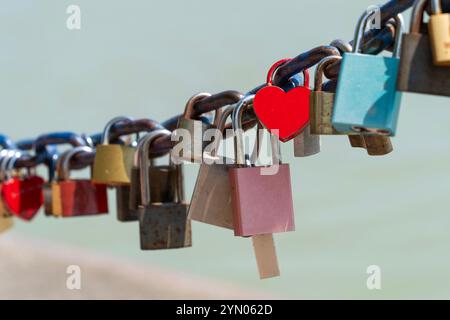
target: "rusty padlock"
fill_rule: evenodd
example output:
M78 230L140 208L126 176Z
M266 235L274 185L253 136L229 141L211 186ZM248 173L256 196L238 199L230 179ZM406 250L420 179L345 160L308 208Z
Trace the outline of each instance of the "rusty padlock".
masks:
M231 189L228 174L228 169L233 166L234 161L217 155L217 151L220 141L215 141L216 146L212 149L210 157L211 162L201 164L194 189L188 213L190 219L212 225L229 229L234 229L233 218L233 211L231 199ZM222 115L220 122L217 127L218 132L221 138L224 130L227 118L233 113L234 106L226 108Z
M175 190L172 177L174 176L173 166L163 165L155 166L155 160L151 159L148 161L149 167L149 175L148 179L151 182L150 189L151 198L153 202L174 202L176 190ZM122 217L122 219L127 219L127 221L133 221L138 220L138 209L142 202L141 195L140 167L143 144L149 139L153 140L163 136L170 136L171 132L167 130L159 130L156 135L152 132L150 132L139 140L135 154L134 161L134 165L132 171L132 176L129 197L128 199L129 213L126 217Z
M209 127L209 125L203 121L194 119L194 107L196 103L203 99L211 96L211 93L197 93L188 100L183 116L179 119L177 128L173 133L173 140L178 142L182 139L183 148L178 152L174 152L172 155L173 158L190 162L201 163L203 155L203 150L205 146L205 142L203 140L203 134Z
M399 73L397 87L401 91L428 94L444 96L450 96L450 68L434 65L432 51L430 44L430 36L423 20L424 13L429 2L426 0L420 0L415 2L411 19L410 32L403 35Z
M133 164L133 160L135 148L130 146L109 143L109 133L112 126L121 121L132 120L127 117L117 117L108 122L103 132L102 139L102 144L97 146L93 169L93 181L97 183L111 185L113 186L130 184L131 175L131 171Z
M283 232L294 231L294 215L289 164L280 164L278 140L271 135L273 165L263 167L251 166L245 152L242 125L242 115L244 111L252 102L254 95L250 95L241 100L233 112L232 121L235 132L235 154L237 167L229 169L229 174L232 198L234 229L235 236L250 236Z
M175 202L154 203L151 197L151 182L149 178L149 148L153 140L160 134L165 134L165 130L156 130L150 133L152 135L142 145L142 153L140 157L141 199L142 197L142 204L139 208L139 219L141 250L147 250L168 249L189 247L192 245L191 230L191 222L187 216L188 205L184 199L184 183L183 178L182 165L174 165L174 174L171 182L176 186Z
M57 184L59 188L60 198L53 201L60 201L61 217L90 216L104 214L108 213L107 186L104 184L93 183L91 179L70 179L70 162L71 158L81 152L90 153L94 151L89 147L76 147L65 152L59 159L58 172L57 171L58 180Z

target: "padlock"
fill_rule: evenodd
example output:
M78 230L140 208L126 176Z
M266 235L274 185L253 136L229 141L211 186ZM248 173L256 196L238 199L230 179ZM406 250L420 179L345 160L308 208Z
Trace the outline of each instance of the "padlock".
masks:
M190 98L187 102L183 116L179 119L177 128L173 133L172 141L178 141L183 140L183 147L178 154L173 153L172 157L176 159L183 160L189 162L201 163L203 155L203 150L205 146L203 139L204 132L210 127L208 124L203 121L194 119L194 108L196 103L203 99L211 96L211 93L198 93Z
M229 229L234 229L233 218L233 211L231 199L231 189L228 174L228 170L234 161L217 155L217 150L221 141L214 141L215 146L212 150L210 157L211 163L202 163L199 170L192 197L188 213L190 219L212 225ZM228 107L222 114L220 123L218 124L217 129L221 137L224 130L227 118L232 114L234 107Z
M401 94L396 88L399 60L398 56L401 40L403 20L401 15L396 16L397 25L393 57L376 56L359 53L363 33L373 11L369 11L361 16L357 25L352 53L344 53L338 82L332 121L334 128L342 133L359 133L395 136L401 99Z
M105 184L114 186L123 185L130 185L131 171L133 164L133 160L135 149L134 147L117 144L109 144L109 133L112 126L121 121L130 120L130 118L124 117L117 117L108 122L103 132L102 140L102 144L96 147L96 151L93 168L93 175L92 180L96 183Z
M128 201L129 214L124 217L123 216L121 221L133 221L138 220L138 207L142 204L141 194L140 167L143 144L149 139L153 140L163 136L170 136L171 132L167 130L159 130L156 135L152 131L140 139L137 146L134 159L134 165L132 171L132 176ZM151 198L153 202L174 202L175 190L172 178L175 173L172 166L155 166L153 159L150 159L148 163L149 165L149 181L151 181L150 189Z
M431 41L431 47L433 55L433 61L436 66L450 66L450 13L443 13L442 11L441 0L430 0L431 4L432 12L428 23L430 39Z
M314 155L319 153L321 149L321 140L320 136L311 134L311 130L310 123L308 123L301 133L294 138L294 157L306 157ZM309 86L309 72L303 72L303 86Z
M3 203L2 199L0 197L0 233L3 233L13 227L14 223L11 213ZM1 194L2 182L5 178L4 173L6 169L5 165L8 159L9 159L8 154L8 150L4 149L0 151L0 192Z
M8 210L15 216L27 221L30 221L38 212L43 203L43 188L44 180L40 177L34 174L24 175L12 175L17 159L21 157L21 153L16 150L10 151L13 156L7 161L6 180L2 183L1 194L3 203Z
M444 96L450 96L450 68L434 65L432 51L430 44L431 39L423 20L425 10L430 1L425 0L418 0L414 7L411 19L410 33L404 34L402 44L401 56L397 87L401 91L428 94Z
M165 134L165 130L157 130L149 133L153 135L142 144L142 152L140 158L141 196L142 200L142 204L139 208L139 220L141 249L145 250L168 249L190 247L192 245L191 230L191 222L187 217L188 205L184 200L184 187L182 165L176 165L172 163L174 167L174 173L171 183L175 184L176 188L175 202L154 203L151 197L151 182L149 179L149 148L153 140L160 134Z
M55 147L53 150L54 152L52 156L48 159L47 164L49 174L48 175L48 180L44 184L43 188L44 204L44 212L47 217L56 217L60 215L60 210L54 210L60 207L60 203L59 198L60 200L59 186L54 179L56 175L56 168L58 160L58 155ZM55 199L59 199L55 201Z
M229 174L232 198L234 229L235 236L250 236L283 232L294 231L294 214L289 164L280 164L278 140L271 134L273 165L265 167L250 166L245 153L241 119L243 112L252 102L254 95L250 95L241 100L233 112L232 121L235 132L235 154L237 167L229 169Z
M58 199L54 199L54 201L60 201L61 217L90 216L108 213L107 186L104 184L93 183L90 179L70 179L70 161L72 157L79 153L84 152L89 153L94 151L88 147L76 147L65 152L59 159L60 163L58 166L58 180L57 184L59 188L60 198Z
M332 125L332 115L334 107L334 103L335 93L327 92L322 91L323 73L326 67L342 59L340 56L329 56L320 61L316 69L314 90L313 90L311 98L310 119L310 132L314 135L336 135L340 134Z
M361 148L366 149L367 153L372 156L380 156L388 154L393 151L393 148L390 137L378 135L374 135L356 134L350 133L348 136L350 144L354 148ZM334 40L330 45L336 47L342 53L351 52L353 49L350 43L346 42L342 40ZM388 23L391 23L391 19Z

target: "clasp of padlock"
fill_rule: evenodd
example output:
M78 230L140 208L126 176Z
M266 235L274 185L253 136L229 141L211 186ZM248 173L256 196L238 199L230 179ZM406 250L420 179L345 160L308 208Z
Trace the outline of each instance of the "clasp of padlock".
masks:
M441 0L431 0L431 15L428 23L430 40L431 42L431 47L433 55L433 61L436 66L450 66L450 13L443 13Z
M253 101L254 95L247 95L238 105L233 112L232 118L233 128L235 132L235 154L237 167L229 168L229 175L232 194L234 229L235 236L249 236L294 231L294 216L289 164L281 164L278 139L271 134L272 156L272 166L263 167L251 166L245 151L241 117L244 111Z
M118 185L129 185L131 180L131 172L135 148L130 146L117 144L109 144L109 133L112 126L121 121L132 120L127 117L117 117L108 122L103 132L102 139L102 144L96 147L96 151L93 168L93 176L92 178L94 182L104 184L117 186Z
M52 192L53 214L63 217L90 216L104 214L108 213L107 185L96 183L89 179L74 179L70 178L70 162L73 157L80 153L92 153L94 150L86 146L81 146L69 150L62 154L58 160L57 171L57 182L52 184Z
M168 249L189 247L192 245L191 226L191 222L188 218L188 205L184 199L184 183L183 178L182 165L177 165L171 164L173 169L174 174L170 176L170 182L176 186L175 202L153 202L151 195L151 182L149 178L149 149L153 141L162 134L166 134L165 130L156 130L146 135L142 145L140 159L141 200L142 204L139 208L139 219L141 250L147 250Z
M183 116L179 120L177 128L173 133L172 140L174 141L178 141L182 140L183 147L178 154L174 153L172 155L173 159L183 160L189 162L201 163L203 156L203 150L206 145L203 140L204 132L211 126L208 124L201 120L194 119L194 108L196 103L203 99L211 96L211 93L198 93L191 97L187 102Z
M392 57L376 56L359 53L362 41L362 36L373 11L369 11L361 16L358 22L355 34L353 53L345 53L341 65L332 119L333 126L337 131L348 134L355 133L395 136L401 100L401 93L397 91L396 84L400 60L398 56L401 43L403 20L400 14L395 19L397 23L395 42L395 46Z

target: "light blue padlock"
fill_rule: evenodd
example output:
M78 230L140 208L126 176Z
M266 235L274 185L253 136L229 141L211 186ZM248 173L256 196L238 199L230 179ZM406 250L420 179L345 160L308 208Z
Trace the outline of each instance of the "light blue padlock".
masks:
M403 18L400 14L394 18L397 24L393 57L388 57L363 54L359 52L364 32L368 23L375 11L369 11L360 17L355 33L353 53L344 53L341 65L332 120L332 124L337 131L344 133L352 133L356 132L367 134L395 136L401 100L401 94L397 89L397 78L400 60L399 55L403 30Z

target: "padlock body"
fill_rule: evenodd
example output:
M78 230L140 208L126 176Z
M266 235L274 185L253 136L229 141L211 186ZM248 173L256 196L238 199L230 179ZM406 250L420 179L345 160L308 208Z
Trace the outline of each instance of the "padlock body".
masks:
M131 186L126 185L116 186L116 201L117 219L122 222L137 221L138 217L137 210L132 210L129 205L130 201Z
M189 218L196 221L212 225L229 229L234 229L233 216L233 210L231 196L231 190L228 172L230 165L225 164L202 164L200 167L188 213Z
M62 208L61 216L66 217L83 216L96 215L108 213L107 189L105 184L98 184L94 183L90 180L68 180L59 182L59 185L61 197L61 210Z
M430 40L428 34L404 34L402 43L401 56L398 79L398 90L406 92L410 92L444 96L450 96L450 68L446 67L441 67L434 65L430 45Z
M314 155L319 153L321 145L320 136L311 134L310 127L309 123L302 132L294 138L294 157L306 157Z
M363 135L350 135L348 136L351 147L356 148L361 148L365 149L366 147Z
M179 143L183 143L184 148L180 152L179 154L173 154L173 157L177 159L182 160L189 162L200 163L202 162L204 148L210 143L207 141L203 141L204 132L211 127L207 124L199 120L188 119L184 118L180 118L179 120L177 129L173 133L175 141L179 141ZM190 140L186 141L182 140L189 137L187 135L188 132ZM180 131L179 129L184 130L186 131Z
M332 119L333 126L337 131L345 133L352 133L357 132L363 129L369 129L373 132L376 130L384 135L395 136L401 100L401 93L397 91L396 84L398 73L399 59L392 57L385 57L362 54L345 53L342 61L336 95Z
M294 214L289 164L279 164L281 165L262 168L263 167L252 167L230 168L229 171L234 217L234 232L235 236L248 236L293 231L295 230L294 221Z
M433 56L434 65L439 66L450 66L450 14L446 13L442 14L431 15L430 19L428 23L431 45Z
M14 215L24 220L29 221L37 214L43 203L43 188L44 180L38 176L31 176L23 178L12 178L2 184L1 193L3 202L7 209Z
M6 232L8 230L13 227L14 223L13 219L10 212L8 210L3 203L3 202L0 198L0 233ZM1 190L1 186L0 184L0 188Z
M176 192L175 188L176 178L176 172L172 166L150 166L149 169L150 192L150 196L153 203L174 202ZM141 196L140 168L136 167L133 167L132 171L131 190L130 188L129 206L130 210L137 211L139 207L142 203Z
M113 185L117 185L130 184L131 174L133 164L135 149L134 147L125 146L113 144L107 145L98 145L96 148L96 153L94 161L92 179L95 183Z
M54 217L61 217L62 213L62 204L61 191L60 184L57 182L53 182L51 185L51 206L49 209Z
M372 156L382 156L388 154L393 151L393 147L390 138L385 136L367 135L363 135L364 141L365 146L367 150L367 153Z
M187 218L188 210L188 204L166 203L159 203L139 208L140 241L142 250L174 249L188 247L192 246L191 229L191 221Z
M310 114L310 130L311 134L316 135L337 135L342 134L335 129L332 124L332 117L334 106L334 102L335 94L329 92L316 91L312 92Z

